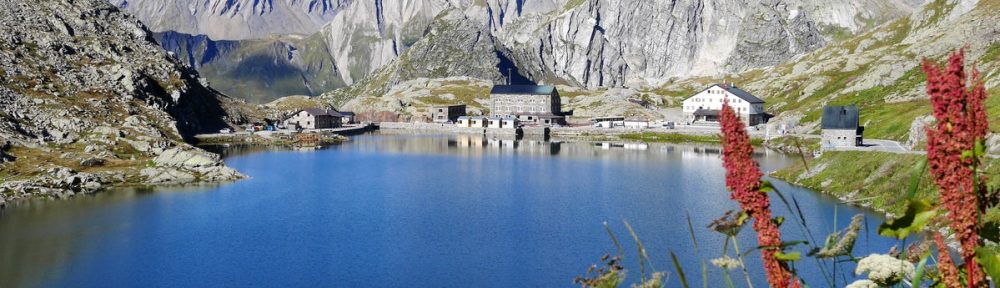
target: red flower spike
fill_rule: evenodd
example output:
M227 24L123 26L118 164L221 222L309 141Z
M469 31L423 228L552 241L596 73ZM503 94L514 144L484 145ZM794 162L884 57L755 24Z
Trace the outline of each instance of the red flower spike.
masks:
M945 243L940 233L934 233L934 238L938 251L939 258L938 269L942 277L942 281L946 287L952 288L955 287L961 287L959 272L952 259Z
M772 219L768 195L761 191L761 183L760 179L763 175L757 164L752 158L753 149L744 124L727 102L724 102L720 117L721 127L723 134L723 159L726 172L726 187L732 191L731 198L739 203L740 207L750 216L754 218L753 228L757 233L758 245L764 247L778 247L782 244L780 231ZM780 250L772 248L760 250L770 287L799 287L799 282L792 280L793 276L786 263L776 259L775 254Z
M947 66L943 68L927 60L923 64L923 69L927 75L927 89L937 123L927 130L928 165L938 187L942 206L949 211L948 216L950 228L954 231L961 246L961 257L966 267L968 287L976 287L984 281L984 275L975 258L975 247L979 244L977 221L979 215L978 194L982 188L981 184L977 185L975 167L979 166L979 159L975 157L967 157L968 152L976 150L976 143L985 139L988 128L988 119L983 107L986 97L985 89L979 78L979 72L973 69L972 80L974 87L970 90L966 89L966 78L963 49L950 56Z

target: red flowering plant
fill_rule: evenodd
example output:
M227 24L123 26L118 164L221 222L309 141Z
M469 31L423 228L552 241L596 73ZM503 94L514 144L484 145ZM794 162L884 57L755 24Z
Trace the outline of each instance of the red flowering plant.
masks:
M763 175L758 166L752 157L753 149L745 125L728 103L724 103L720 116L720 121L723 134L722 142L724 167L726 171L726 187L732 191L731 198L737 202L746 214L754 219L752 227L756 231L759 246L763 247L761 254L768 281L771 287L798 287L799 283L789 268L788 263L778 258L787 258L781 250L782 245L781 234L775 219L772 219L769 197L764 191L761 179Z
M933 109L933 114L937 121L927 132L928 165L935 184L939 187L940 205L947 211L948 224L960 245L960 251L968 287L978 287L985 281L982 269L976 259L976 248L981 244L978 231L978 222L982 211L979 202L981 195L985 195L985 178L977 172L983 153L984 141L988 131L988 121L984 107L986 94L977 70L972 70L972 89L966 89L967 78L964 63L964 49L953 54L944 68L925 59L923 69L927 75L927 89ZM958 284L957 273L942 273L949 288ZM943 267L942 271L954 271L954 267ZM950 261L942 261L941 265L955 265Z

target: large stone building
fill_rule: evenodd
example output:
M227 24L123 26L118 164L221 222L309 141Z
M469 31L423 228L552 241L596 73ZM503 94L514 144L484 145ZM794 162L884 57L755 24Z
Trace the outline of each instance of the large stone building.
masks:
M825 149L834 148L855 147L863 145L863 137L864 127L860 125L860 110L854 105L848 106L828 106L824 107L823 115L821 120L822 138L821 146Z
M561 100L557 89L553 86L517 85L498 85L493 87L490 97L490 106L491 114L498 117L507 116L514 116L522 123L534 125L544 125L565 124L565 116L561 109Z
M446 123L450 122L453 123L457 122L458 118L466 115L466 105L449 105L445 106L436 106L432 107L432 118L434 123Z
M294 114L283 122L286 127L304 129L324 129L341 127L342 122L342 118L338 112L331 110L316 108L311 108L300 111Z
M688 123L717 123L724 102L728 101L730 106L734 108L736 112L744 122L751 126L754 126L766 123L770 116L764 110L765 101L733 85L717 84L713 84L704 90L684 100L682 106L683 113Z

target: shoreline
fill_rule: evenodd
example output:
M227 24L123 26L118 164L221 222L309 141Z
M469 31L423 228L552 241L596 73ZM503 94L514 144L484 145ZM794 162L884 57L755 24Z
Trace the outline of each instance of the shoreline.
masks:
M295 142L282 139L249 135L233 135L237 137L220 137L199 143L180 145L165 150L148 160L134 160L129 165L101 168L98 172L87 172L63 166L55 166L25 178L0 182L0 211L10 206L24 202L42 199L66 199L80 195L87 195L125 188L155 188L176 186L222 184L247 179L246 175L226 165L220 153L204 149L208 146L248 145L264 147L316 147L324 145L333 145L349 141L347 137L332 133L315 138L316 142L300 146ZM370 126L365 126L358 132L354 127L349 133L360 134L370 130Z
M603 142L688 144L721 145L716 135L720 132L704 130L691 133L683 130L663 129L617 129L613 130L605 128L593 129L589 127L579 128L557 128L548 136L541 138L526 136L519 136L509 133L483 133L482 130L465 133L457 133L451 126L444 129L374 129L370 125L361 130L353 130L355 135L364 135L372 132L429 135L476 134L507 139L537 139L551 141L566 141L596 143ZM26 193L16 197L0 199L0 209L19 202L41 199L64 199L79 195L87 195L122 188L155 188L176 186L222 184L245 179L245 175L239 174L239 178L187 181L189 182L140 182L124 181L114 182L110 181L102 182L98 189L50 188L46 191L35 193ZM240 172L224 165L222 152L209 147L227 147L231 145L258 147L263 151L285 148L293 149L297 146L290 142L282 140L266 140L258 135L226 135L230 137L216 137L214 141L207 141L197 144L198 149L216 156L221 166L238 173ZM846 204L870 209L886 215L886 212L870 205L857 205L850 199L820 188L779 176L778 173L792 167L786 167L770 172L767 176L801 187L834 197ZM796 153L791 153L782 147L769 144L761 138L755 138L755 147L772 150L784 154L788 157L796 157ZM328 143L319 143L324 146L350 141L350 137L342 137ZM668 138L655 138L650 136L672 135ZM30 185L31 180L20 181ZM439 126L431 124L425 127Z

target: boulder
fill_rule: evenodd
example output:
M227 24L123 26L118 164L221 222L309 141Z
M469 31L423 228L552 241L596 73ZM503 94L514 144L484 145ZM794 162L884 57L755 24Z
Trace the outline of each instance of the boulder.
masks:
M94 157L96 158L89 158L82 161L81 161L80 165L84 167L96 167L103 166L106 162L107 161L103 159Z
M189 183L194 181L197 179L193 174L182 171L175 168L146 168L140 171L140 175L147 178L146 183L153 184L176 184Z
M925 143L927 139L926 133L926 129L929 125L935 121L935 117L929 115L928 116L920 117L916 118L912 123L909 132L909 136L906 145L909 149L913 149L922 143Z
M154 163L158 166L175 167L186 168L191 169L195 168L221 166L222 163L218 155L203 151L193 149L173 148L164 151L154 159Z

